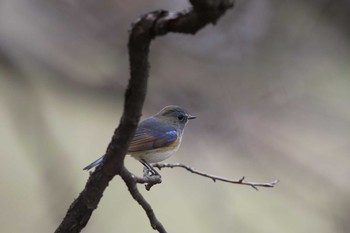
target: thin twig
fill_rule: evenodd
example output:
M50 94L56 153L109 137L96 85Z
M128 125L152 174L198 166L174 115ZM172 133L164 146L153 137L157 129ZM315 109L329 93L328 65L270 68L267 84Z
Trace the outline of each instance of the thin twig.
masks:
M256 190L258 190L258 187L266 187L273 188L279 181L280 180L276 180L269 182L264 183L254 182L249 182L245 181L245 177L244 176L240 179L236 180L230 179L223 177L218 176L209 174L199 171L196 169L180 163L175 163L171 164L167 163L155 163L151 165L159 169L166 168L174 168L178 167L183 168L192 173L205 177L212 179L214 182L219 181L236 184L245 185L250 186Z

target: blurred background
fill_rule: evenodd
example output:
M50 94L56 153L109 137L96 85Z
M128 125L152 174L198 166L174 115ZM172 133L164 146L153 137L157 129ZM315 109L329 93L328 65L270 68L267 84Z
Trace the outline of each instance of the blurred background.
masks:
M151 46L149 88L142 117L153 115L166 105L173 104L180 105L198 118L187 126L182 147L168 162L180 162L209 173L237 179L245 175L248 181L265 182L280 178L280 182L274 189L262 188L258 192L249 187L214 182L179 169L162 169L163 183L154 187L149 193L140 185L140 190L153 207L157 216L169 232L198 232L303 233L316 232L350 233L350 188L349 184L350 170L350 0L293 1L281 0L237 0L234 10L228 12L216 25L207 27L194 36L172 34L157 39ZM187 1L156 0L152 1L81 0L0 0L0 153L2 164L0 171L0 232L53 232L61 221L71 203L83 188L89 174L81 169L104 153L122 113L124 91L129 77L128 55L126 47L130 25L139 15L155 9L180 10L189 7ZM153 232L145 213L131 197L121 179L117 176L110 184L84 232ZM142 165L128 156L126 166L136 174L142 174Z

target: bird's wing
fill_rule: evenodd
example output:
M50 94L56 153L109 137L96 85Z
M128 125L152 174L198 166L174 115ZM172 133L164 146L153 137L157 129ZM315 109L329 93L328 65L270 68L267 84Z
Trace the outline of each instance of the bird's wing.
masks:
M149 118L140 123L137 129L129 147L128 151L131 152L145 151L159 148L171 145L172 143L176 142L177 138L178 138L176 129L173 127L161 122L158 122L158 120L153 118Z

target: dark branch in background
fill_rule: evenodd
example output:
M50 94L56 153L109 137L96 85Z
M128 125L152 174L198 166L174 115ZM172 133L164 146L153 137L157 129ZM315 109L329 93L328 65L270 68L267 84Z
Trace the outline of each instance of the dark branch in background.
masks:
M111 141L108 146L106 153L105 162L94 171L90 176L83 191L79 195L73 202L69 208L62 222L56 230L56 233L80 232L85 227L89 220L93 211L96 209L105 189L115 175L121 175L129 190L134 199L142 206L150 220L152 227L160 232L167 232L156 218L150 206L137 190L136 184L131 173L124 167L124 160L127 149L135 131L140 118L147 89L147 84L149 73L148 55L151 41L157 36L165 35L169 32L176 32L181 33L194 34L206 25L210 23L215 24L218 19L229 9L233 7L234 0L190 0L193 8L179 12L170 12L163 10L155 11L144 15L140 18L133 25L130 33L128 47L129 51L130 73L130 80L125 95L124 111L118 127L115 131Z

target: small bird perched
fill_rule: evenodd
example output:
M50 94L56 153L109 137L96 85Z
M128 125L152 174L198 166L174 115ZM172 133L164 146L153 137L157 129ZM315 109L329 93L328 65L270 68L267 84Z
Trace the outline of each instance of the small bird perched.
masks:
M127 153L139 161L149 170L155 175L159 175L150 164L162 161L168 158L177 151L181 143L185 125L187 124L188 120L195 119L196 117L191 115L185 110L177 106L171 105L164 108L158 113L140 122L132 139ZM82 170L88 170L102 163L105 157L103 156L86 167Z

